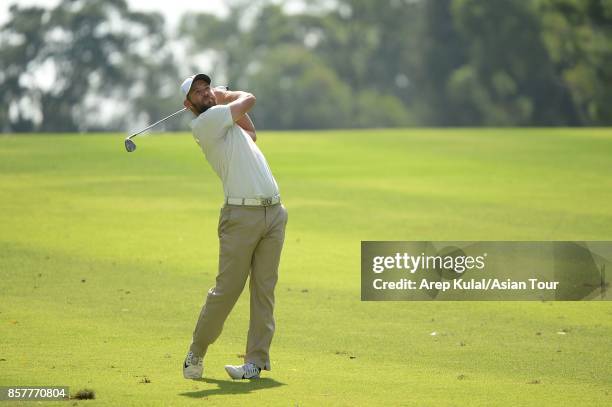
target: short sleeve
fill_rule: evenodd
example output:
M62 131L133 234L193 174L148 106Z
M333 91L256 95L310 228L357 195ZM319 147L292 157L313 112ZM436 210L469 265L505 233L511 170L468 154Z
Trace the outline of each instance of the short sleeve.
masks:
M205 112L198 116L194 122L193 129L199 139L206 138L218 138L224 136L226 133L227 128L233 125L233 121L230 108L228 105L217 105L210 108Z

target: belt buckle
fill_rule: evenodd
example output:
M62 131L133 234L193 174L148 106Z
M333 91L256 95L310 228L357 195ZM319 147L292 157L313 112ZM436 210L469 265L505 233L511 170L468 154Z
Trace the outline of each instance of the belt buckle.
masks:
M262 199L262 205L265 206L270 206L272 203L272 199L270 198L264 198L266 199Z

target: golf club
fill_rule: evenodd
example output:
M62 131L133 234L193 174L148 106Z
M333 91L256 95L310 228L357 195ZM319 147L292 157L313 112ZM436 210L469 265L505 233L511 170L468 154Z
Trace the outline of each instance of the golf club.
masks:
M136 149L136 145L131 139L136 136L144 132L161 123L170 118L183 112L187 110L187 108L183 108L178 111L152 124L140 131L131 135L125 139L125 147L127 152L132 152ZM226 85L220 85L215 87L215 89L228 90L230 88Z
M128 152L132 152L136 149L136 145L135 144L131 139L136 136L161 123L170 118L187 110L187 108L183 108L178 111L160 120L138 132L131 135L125 139L125 147L127 151Z

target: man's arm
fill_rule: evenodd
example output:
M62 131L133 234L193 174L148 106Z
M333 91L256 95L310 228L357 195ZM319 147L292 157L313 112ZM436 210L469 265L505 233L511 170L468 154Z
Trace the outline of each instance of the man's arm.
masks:
M252 121L247 113L245 113L240 119L236 121L236 124L246 131L254 142L256 141L256 133L254 125Z
M255 97L251 94L247 92L237 91L231 91L215 88L214 90L218 105L219 104L226 105L230 105L233 121L239 126L251 137L254 142L256 141L256 133L254 125L247 112L251 110L255 103Z

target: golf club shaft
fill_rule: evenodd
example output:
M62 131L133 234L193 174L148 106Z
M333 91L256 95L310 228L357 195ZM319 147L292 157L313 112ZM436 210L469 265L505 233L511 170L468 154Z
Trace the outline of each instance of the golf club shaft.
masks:
M187 110L187 108L183 108L178 111L154 123L142 130L129 136L128 139L132 139L131 138L144 132L159 124L168 119Z

